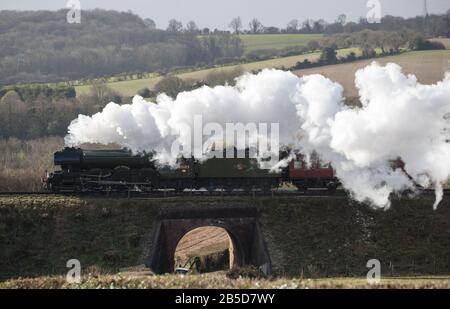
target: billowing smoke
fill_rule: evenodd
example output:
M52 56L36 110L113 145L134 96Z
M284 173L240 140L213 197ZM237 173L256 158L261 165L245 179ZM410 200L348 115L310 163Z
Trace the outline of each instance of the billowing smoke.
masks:
M356 73L356 85L359 90L362 108L345 107L342 86L320 75L313 75L300 78L291 73L274 70L265 70L256 75L246 74L238 79L236 86L203 87L193 91L180 93L175 100L160 94L155 103L148 102L137 96L127 105L108 104L103 111L90 117L81 115L71 123L65 144L73 146L85 143L117 143L136 151L156 151L156 157L160 162L173 164L180 154L187 155L186 148L191 152L204 150L202 145L192 145L194 119L201 114L203 124L216 123L224 127L229 123L267 123L279 123L279 145L287 145L304 153L318 152L324 160L332 163L341 182L356 200L368 202L379 207L389 207L391 194L414 188L416 183L425 187L433 186L436 190L436 208L442 197L442 186L450 176L450 75L435 85L420 85L414 76L403 74L399 66L392 64L382 67L374 63ZM248 135L250 145L256 145L265 139L270 145L274 145L274 135L269 125L267 132L250 131ZM405 163L404 170L392 167L392 161L400 158ZM173 144L181 145L179 152L173 150ZM234 140L221 140L227 144L232 144ZM221 142L219 138L212 144Z
M344 186L349 189L357 200L366 200L376 205L388 207L390 194L414 187L414 182L425 187L434 186L436 190L436 208L442 197L442 185L450 176L450 120L450 75L435 85L420 85L413 75L405 76L398 65L392 64L382 67L374 63L356 73L356 85L359 91L362 108L350 108L342 106L340 102L340 94L331 95L332 91L324 91L321 98L317 96L319 85L305 84L299 93L300 97L297 101L298 113L304 138L301 143L306 149L318 151L325 160L331 161ZM398 168L394 170L390 161L400 158L405 164L404 171Z
M203 143L193 143L197 123L194 122L201 116L201 121L206 127L200 130L215 133L217 125L225 130L227 123L246 125L250 123L258 124L267 124L267 132L259 130L247 130L248 145L256 147L257 143L267 139L268 146L276 144L278 138L278 134L272 134L272 123L279 123L279 143L286 144L295 139L299 126L293 102L299 80L296 76L280 71L269 70L257 75L244 75L237 82L235 87L228 86L204 87L188 92L180 93L175 100L163 94L157 97L156 103L148 102L138 96L134 97L132 104L119 105L111 102L101 112L90 117L81 115L69 125L69 133L66 137L66 144L74 146L84 143L117 143L136 151L156 151L156 158L162 163L174 163L180 154L190 157L191 152L203 152ZM228 136L220 136L211 144L234 145L232 137ZM174 151L174 145L180 145L180 149ZM203 134L204 142L206 142L208 134ZM266 153L260 155L270 155L270 148Z

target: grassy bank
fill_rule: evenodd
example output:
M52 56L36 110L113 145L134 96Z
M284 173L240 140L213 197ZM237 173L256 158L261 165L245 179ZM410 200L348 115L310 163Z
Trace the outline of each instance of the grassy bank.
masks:
M382 278L381 283L369 284L365 278L336 278L314 279L285 279L281 278L269 280L241 278L233 280L228 278L222 273L219 274L194 275L182 276L173 275L159 276L140 276L139 274L127 275L126 274L118 275L87 276L78 284L71 284L67 283L64 277L46 277L31 279L22 279L0 282L0 289L21 288L35 289L52 288L79 289L120 289L124 288L141 289L184 289L188 288L203 289L213 288L224 289L303 289L307 288L324 289L344 289L348 288L371 289L432 289L439 288L450 289L450 277L418 277Z
M449 247L450 223L450 199L446 197L437 211L432 211L433 197L410 200L394 201L392 209L387 211L375 210L351 202L344 198L216 198L131 199L89 199L62 197L0 197L0 279L43 276L63 274L67 271L66 262L73 258L79 259L85 272L93 269L114 273L121 268L142 264L151 248L153 225L160 209L175 207L244 207L253 206L259 208L261 228L269 251L274 273L283 276L314 278L344 276L364 276L367 272L366 264L369 259L380 259L383 275L409 275L413 274L440 275L450 274Z

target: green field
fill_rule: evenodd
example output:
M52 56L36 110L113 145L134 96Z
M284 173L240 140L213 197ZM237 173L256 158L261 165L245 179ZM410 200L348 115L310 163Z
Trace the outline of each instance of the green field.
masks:
M257 50L266 49L281 49L289 47L298 46L306 46L310 40L319 40L324 36L321 34L263 34L255 35L249 34L239 35L239 36L243 43L244 47L246 53Z
M290 68L298 62L307 59L311 61L315 61L320 57L320 52L307 54L273 59L236 65L225 66L217 68L206 69L183 73L177 74L175 75L183 79L200 80L205 79L206 76L213 71L228 70L232 70L239 66L245 71L259 70L266 68L279 68L283 67ZM107 86L125 96L133 96L141 89L147 87L152 89L158 81L164 77L159 76L156 77L134 80L107 83ZM89 84L81 86L75 86L77 95L84 94L88 92L90 88ZM359 49L355 48L350 48L348 49L343 49L338 51L338 56L344 56L352 52L359 53Z

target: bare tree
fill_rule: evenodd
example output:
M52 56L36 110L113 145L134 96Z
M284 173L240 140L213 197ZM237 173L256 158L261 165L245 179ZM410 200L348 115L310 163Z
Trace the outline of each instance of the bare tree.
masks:
M312 25L314 21L310 19L305 20L302 24L302 30L307 33L311 32L312 30Z
M232 28L235 34L239 34L242 28L242 21L240 17L234 17L229 24L229 27Z
M326 22L322 19L318 19L320 20L314 21L313 26L313 27L312 31L315 33L323 33L325 29L326 25Z
M144 22L147 27L148 28L153 30L156 29L156 25L155 21L149 18L145 18L144 21Z
M254 18L249 22L249 24L250 32L255 33L259 33L263 30L263 26L261 22L258 19Z
M189 82L186 81L176 76L166 76L157 83L154 88L155 93L159 94L164 93L169 96L173 98L175 98L178 94L179 93L186 90L189 90Z
M299 26L299 22L298 19L294 19L292 20L287 24L287 28L286 29L288 33L294 33L298 30Z
M316 40L312 40L308 42L307 46L308 50L310 50L312 52L316 51L320 48L320 44Z
M109 90L104 80L95 80L91 82L90 93L98 109L99 109L103 108L106 103L105 100Z
M195 22L193 21L189 21L186 26L186 29L188 33L195 33L199 31L199 30Z
M170 19L168 24L167 31L172 32L181 32L183 28L183 26L182 22L174 19Z
M337 18L336 23L341 24L343 27L346 23L347 17L345 14L340 14Z
M26 104L23 102L15 91L8 91L3 97L0 101L0 131L2 136L7 138L14 137L21 137L21 130L25 120L27 122L26 115Z

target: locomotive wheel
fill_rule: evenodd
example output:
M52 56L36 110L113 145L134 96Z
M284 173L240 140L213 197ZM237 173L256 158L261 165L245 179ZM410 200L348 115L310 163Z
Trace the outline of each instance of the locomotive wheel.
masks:
M230 186L225 186L224 188L223 186L223 190L226 192L224 193L231 194L233 190L234 189Z
M184 190L185 189L184 186L183 186L180 184L179 184L174 188L176 193L182 193Z
M271 186L269 185L262 185L261 187L261 191L262 193L266 193L270 192L271 188Z
M253 190L253 186L247 185L248 186L244 186L243 189L245 193L251 193Z
M214 192L216 189L216 187L215 186L211 184L212 185L209 185L206 189L210 194Z
M338 184L336 183L328 183L326 186L329 191L335 191L337 190Z

